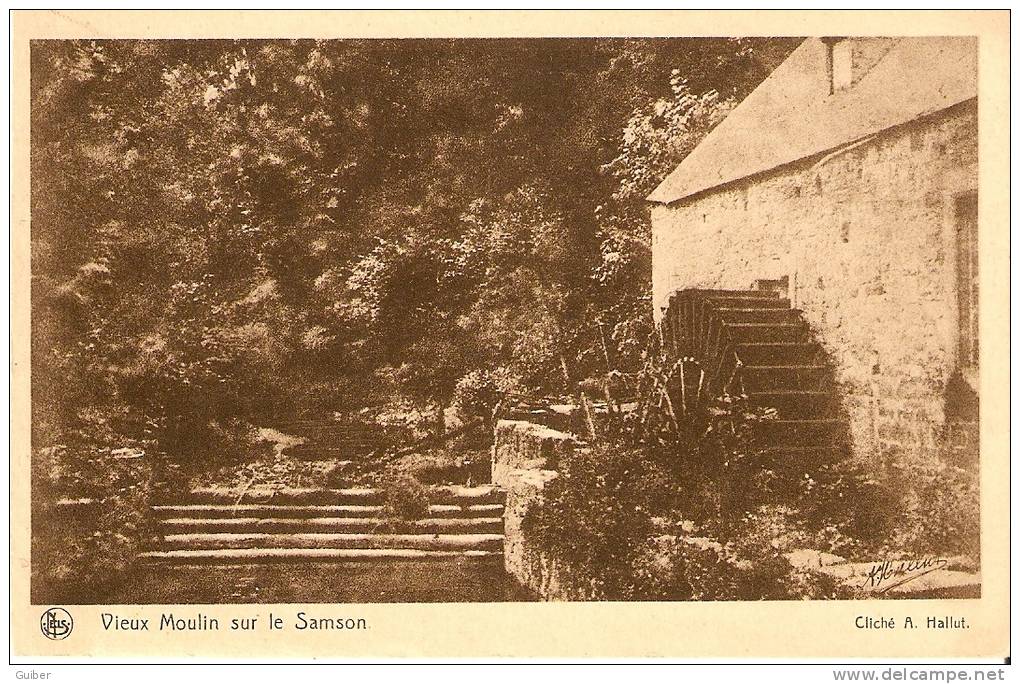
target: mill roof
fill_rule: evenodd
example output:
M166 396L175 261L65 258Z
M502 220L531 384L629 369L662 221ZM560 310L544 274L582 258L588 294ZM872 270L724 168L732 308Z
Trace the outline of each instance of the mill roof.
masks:
M864 138L877 132L934 113L977 96L977 39L972 37L908 37L889 40L884 53L851 85L831 93L831 39L809 38L798 47L707 136L648 197L650 201L667 204Z

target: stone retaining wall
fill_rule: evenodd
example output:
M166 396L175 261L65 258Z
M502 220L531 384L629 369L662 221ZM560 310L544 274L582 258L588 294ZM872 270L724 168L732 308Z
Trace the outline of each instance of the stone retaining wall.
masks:
M570 457L577 445L577 441L572 435L530 422L515 420L501 420L496 425L494 439L492 465L492 483L509 488L506 481L515 477L513 471L522 470L557 470L562 462Z
M544 551L528 544L522 530L523 521L529 509L542 503L546 485L557 477L557 471L579 447L579 442L572 435L525 421L502 420L496 425L492 463L492 482L506 489L504 521L504 561L507 572L518 582L544 600L583 600L587 598L568 589L561 578L568 574L577 578L567 565Z

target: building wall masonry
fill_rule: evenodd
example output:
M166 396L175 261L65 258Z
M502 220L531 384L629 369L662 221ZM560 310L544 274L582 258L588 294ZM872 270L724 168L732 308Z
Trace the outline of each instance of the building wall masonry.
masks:
M850 423L855 455L871 462L907 464L912 457L932 457L945 421L945 387L957 367L956 234L952 211L957 195L977 189L977 107L973 100L827 153L669 205L652 207L654 313L659 318L671 292L686 288L752 288L757 280L788 278L792 305L801 311L831 358Z

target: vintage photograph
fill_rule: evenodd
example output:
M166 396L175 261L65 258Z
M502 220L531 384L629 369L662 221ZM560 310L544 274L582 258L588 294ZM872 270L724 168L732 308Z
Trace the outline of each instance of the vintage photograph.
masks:
M978 198L979 39L972 36L734 36L726 37L207 39L36 39L30 45L31 325L31 603L39 605L735 601L968 599L981 598Z

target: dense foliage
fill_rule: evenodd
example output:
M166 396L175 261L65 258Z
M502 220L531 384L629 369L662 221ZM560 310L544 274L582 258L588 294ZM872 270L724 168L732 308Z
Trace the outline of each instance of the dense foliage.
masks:
M296 467L264 441L265 430L300 418L368 420L414 439L445 430L448 418L488 421L514 396L568 394L579 385L611 400L639 395L650 321L650 234L644 197L797 43L787 39L549 40L258 41L36 41L32 49L32 282L33 494L39 519L70 529L58 499L89 499L70 538L33 547L41 581L94 584L129 561L149 534L143 512L153 488L183 481L177 473L201 471L207 482L253 482ZM550 488L549 503L528 523L546 546L593 572L584 592L604 597L776 598L830 594L830 588L797 584L775 542L841 552L858 545L945 552L978 535L974 478L955 468L895 475L884 485L846 468L791 477L758 460L752 427L765 418L728 397L684 425L609 426L620 434L576 459ZM428 501L420 482L474 476L486 445L470 444L464 455L413 453L403 465L417 480L366 458L360 470L378 470L393 519L418 516ZM676 531L735 541L718 546L676 543ZM338 486L329 470L296 475Z
M852 458L829 463L805 463L771 457L758 440L763 423L778 418L775 409L753 405L746 396L728 395L686 403L682 412L676 370L678 363L668 364L652 336L637 383L643 390L635 409L625 415L601 414L593 443L572 453L524 516L522 526L535 563L557 562L570 569L556 575L564 591L573 598L603 600L766 600L851 597L855 592L832 577L791 563L789 556L806 550L856 559L963 555L971 559L979 558L979 515L976 473L949 465L952 460L942 453L933 465L901 469L882 477Z
M831 579L797 571L782 554L802 547L831 549L829 543L836 531L825 529L778 501L797 501L797 477L765 464L754 442L755 426L775 415L749 407L743 397L725 397L708 403L674 423L667 417L651 439L635 440L632 431L602 438L590 449L579 449L544 488L541 502L527 510L522 529L531 546L570 568L560 579L574 584L563 588L576 598L602 600L734 600L831 598L840 594Z
M561 392L560 357L580 379L601 361L584 321L602 320L615 337L624 365L636 331L648 326L649 253L643 196L702 135L790 49L792 41L717 40L361 41L41 41L32 52L33 386L37 445L67 442L70 430L100 430L90 420L123 414L125 437L153 439L158 450L176 459L202 460L223 452L223 436L244 442L251 428L299 412L353 411L403 397L439 420L457 396L470 413L493 401L473 395L516 389Z
M649 232L643 196L735 102L763 79L797 41L780 39L558 40L179 41L34 41L32 48L32 401L37 501L89 495L109 510L139 509L145 500L105 481L121 468L114 452L134 448L149 480L163 488L209 472L256 480L264 467L283 468L258 435L293 418L344 415L408 429L408 440L443 430L450 416L490 418L506 397L526 393L563 394L576 381L635 363L639 338L649 330ZM127 515L93 526L129 553L145 536ZM595 321L611 339L615 357L607 359L591 329Z

